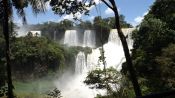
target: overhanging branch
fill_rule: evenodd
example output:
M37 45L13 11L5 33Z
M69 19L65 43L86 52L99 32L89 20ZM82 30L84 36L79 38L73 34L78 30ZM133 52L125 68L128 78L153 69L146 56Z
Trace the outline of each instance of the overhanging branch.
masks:
M105 0L100 0L103 2L111 9L113 10L113 7L106 2Z

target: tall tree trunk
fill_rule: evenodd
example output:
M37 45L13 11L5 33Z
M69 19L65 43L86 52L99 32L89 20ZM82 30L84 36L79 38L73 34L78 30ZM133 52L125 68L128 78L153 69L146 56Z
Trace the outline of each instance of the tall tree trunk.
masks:
M114 11L115 17L115 25L117 29L118 33L119 36L122 44L126 60L127 64L127 68L129 69L130 74L130 78L132 82L134 89L136 97L137 96L142 96L139 84L138 85L138 80L137 80L135 71L133 67L133 65L129 51L128 44L127 46L126 38L123 33L121 29L120 23L119 20L119 14L117 8L117 7L114 0L108 0L111 2L112 6L112 10Z
M9 30L8 25L9 15L8 11L9 13L9 1L7 0L3 0L3 32L6 44L5 50L6 54L5 52L6 56L6 66L7 70L6 68L7 72L7 76L8 88L8 98L13 98L14 97L13 94L13 89L12 80L11 73L10 58L10 54L9 39Z

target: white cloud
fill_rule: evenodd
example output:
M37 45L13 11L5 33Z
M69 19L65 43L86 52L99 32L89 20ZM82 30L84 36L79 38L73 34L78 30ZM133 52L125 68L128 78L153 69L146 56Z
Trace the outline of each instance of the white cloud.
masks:
M144 17L142 16L138 16L133 20L137 23L141 23Z
M114 13L113 10L108 7L105 11L105 14L108 15L112 15ZM118 13L120 13L120 7L118 10Z
M50 10L51 9L50 2L52 0L50 0L46 2L45 5L47 10Z
M113 13L112 9L108 8L105 10L105 14L109 15L113 14Z
M82 15L81 13L76 13L75 16L72 14L62 16L58 21L59 22L65 19L72 20L74 19L72 18L76 18L75 17L79 19L83 16Z
M133 26L135 26L141 23L144 18L144 16L148 14L148 11L144 12L141 16L138 16L134 19Z
M148 12L147 10L144 14L143 12L143 16L147 15L148 13Z

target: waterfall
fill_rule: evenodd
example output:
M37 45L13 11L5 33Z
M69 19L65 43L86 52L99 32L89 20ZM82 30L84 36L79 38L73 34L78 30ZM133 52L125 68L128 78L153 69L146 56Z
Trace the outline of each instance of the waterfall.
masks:
M101 93L102 95L106 93L106 92L99 90L95 89L91 89L85 84L83 82L85 79L87 75L87 71L85 55L84 52L79 52L76 57L75 72L75 74L73 74L68 71L63 74L56 82L55 80L56 87L60 90L63 97L64 98L94 98L97 94Z
M117 29L111 29L110 32L109 39L108 37L108 42L112 42L120 46L121 44L121 42L117 32ZM124 35L126 36L126 40L128 44L128 46L132 46L133 42L132 38L131 37L132 31L136 28L125 28L123 29L122 30Z
M121 45L121 42L116 29L111 29L110 32L108 40L108 42L114 43L119 46Z
M102 64L100 62L99 64L100 50L101 47L94 49L92 49L92 53L87 55L87 57L86 58L84 52L79 52L76 57L75 66L75 74L73 74L68 71L63 74L62 77L57 80L55 84L58 89L61 90L62 96L65 98L94 98L98 93L102 94L102 95L106 93L104 90L100 91L99 91L95 89L91 89L86 85L83 82L85 79L89 70L92 70L98 67L99 68L104 68ZM110 32L109 39L108 37L108 42L104 44L104 54L107 68L112 67L116 68L119 72L121 69L121 65L125 60L125 58L122 46L116 29L112 29ZM78 45L77 32L74 30L67 30L65 33L64 44L68 44L68 46ZM85 46L91 47L95 46L94 41L95 38L92 38L96 36L94 36L91 30L85 30L82 45L80 46L87 47ZM131 32L135 29L133 28L125 28L127 29L122 29L122 30L124 34L127 38L127 42L130 50L132 47L133 42L131 38Z
M126 28L121 30L123 31L123 32L126 37L126 40L128 44L129 48L132 48L133 43L132 36L132 31L136 28Z
M125 59L125 58L122 45L121 46L121 42L116 29L111 29L110 32L109 36L108 41L103 47L104 47L104 54L106 62L106 66L109 67L113 66L111 67L117 68L117 70L121 70L121 65L123 61L124 63ZM98 59L94 59L97 58L100 56L100 51L99 49L101 48L96 48L98 49L93 49L92 54L91 52L90 56L87 56L87 59L89 59L88 64L92 65L93 63L96 66L100 66L100 68L103 68L103 65L98 63ZM124 34L127 38L128 39L126 39L130 50L131 48L132 50L132 46L133 42L131 38L131 34L134 29L135 28L124 28L126 29L122 29L122 30Z
M92 49L92 53L87 55L87 66L88 70L93 70L98 67L100 67L99 64L98 59L99 61L100 51L97 49Z
M75 68L75 72L76 74L80 74L84 72L84 70L85 72L87 68L86 67L86 61L84 52L79 52L77 55L76 59Z
M85 30L83 35L84 35L82 38L84 39L79 38L81 37L80 35L82 34L77 34L79 33L75 30L67 30L65 31L64 40L64 44L68 45L69 46L76 46L89 47L94 48L96 44L95 36L95 32L92 30Z
M77 46L78 44L78 35L76 30L66 30L65 33L64 40L64 44L68 45L69 46Z
M83 47L91 47L91 48L95 47L96 42L95 41L95 32L92 30L85 30L84 33L83 43Z

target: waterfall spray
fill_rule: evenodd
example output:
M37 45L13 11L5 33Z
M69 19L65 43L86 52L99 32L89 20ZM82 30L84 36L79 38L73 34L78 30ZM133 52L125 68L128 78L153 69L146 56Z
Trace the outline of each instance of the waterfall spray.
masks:
M104 66L103 65L99 63L100 51L101 46L100 48L92 49L92 53L87 55L87 57L84 56L86 55L82 52L79 52L76 57L75 72L75 74L73 75L71 74L64 76L64 73L63 75L64 77L58 79L60 80L56 81L56 85L59 90L61 90L62 96L65 98L92 98L96 96L96 94L100 94L104 95L106 93L103 91L99 91L91 89L83 83L87 75L87 71L99 68L103 69ZM121 70L121 63L125 61L125 57L124 55L122 46L119 38L116 29L112 29L109 36L108 41L105 45L104 43L104 53L106 64L106 68L113 67L117 69L117 70ZM64 44L68 44L68 46L74 46L78 45L78 33L74 30L66 30L65 34L64 43ZM94 41L95 37L92 32L91 30L85 30L84 35L83 43L82 47L87 47L85 46L91 47L95 46ZM122 30L127 38L128 44L130 46L130 50L132 48L132 44L131 33L134 29L135 28L129 28L125 29L122 29ZM69 73L68 71L66 74Z

